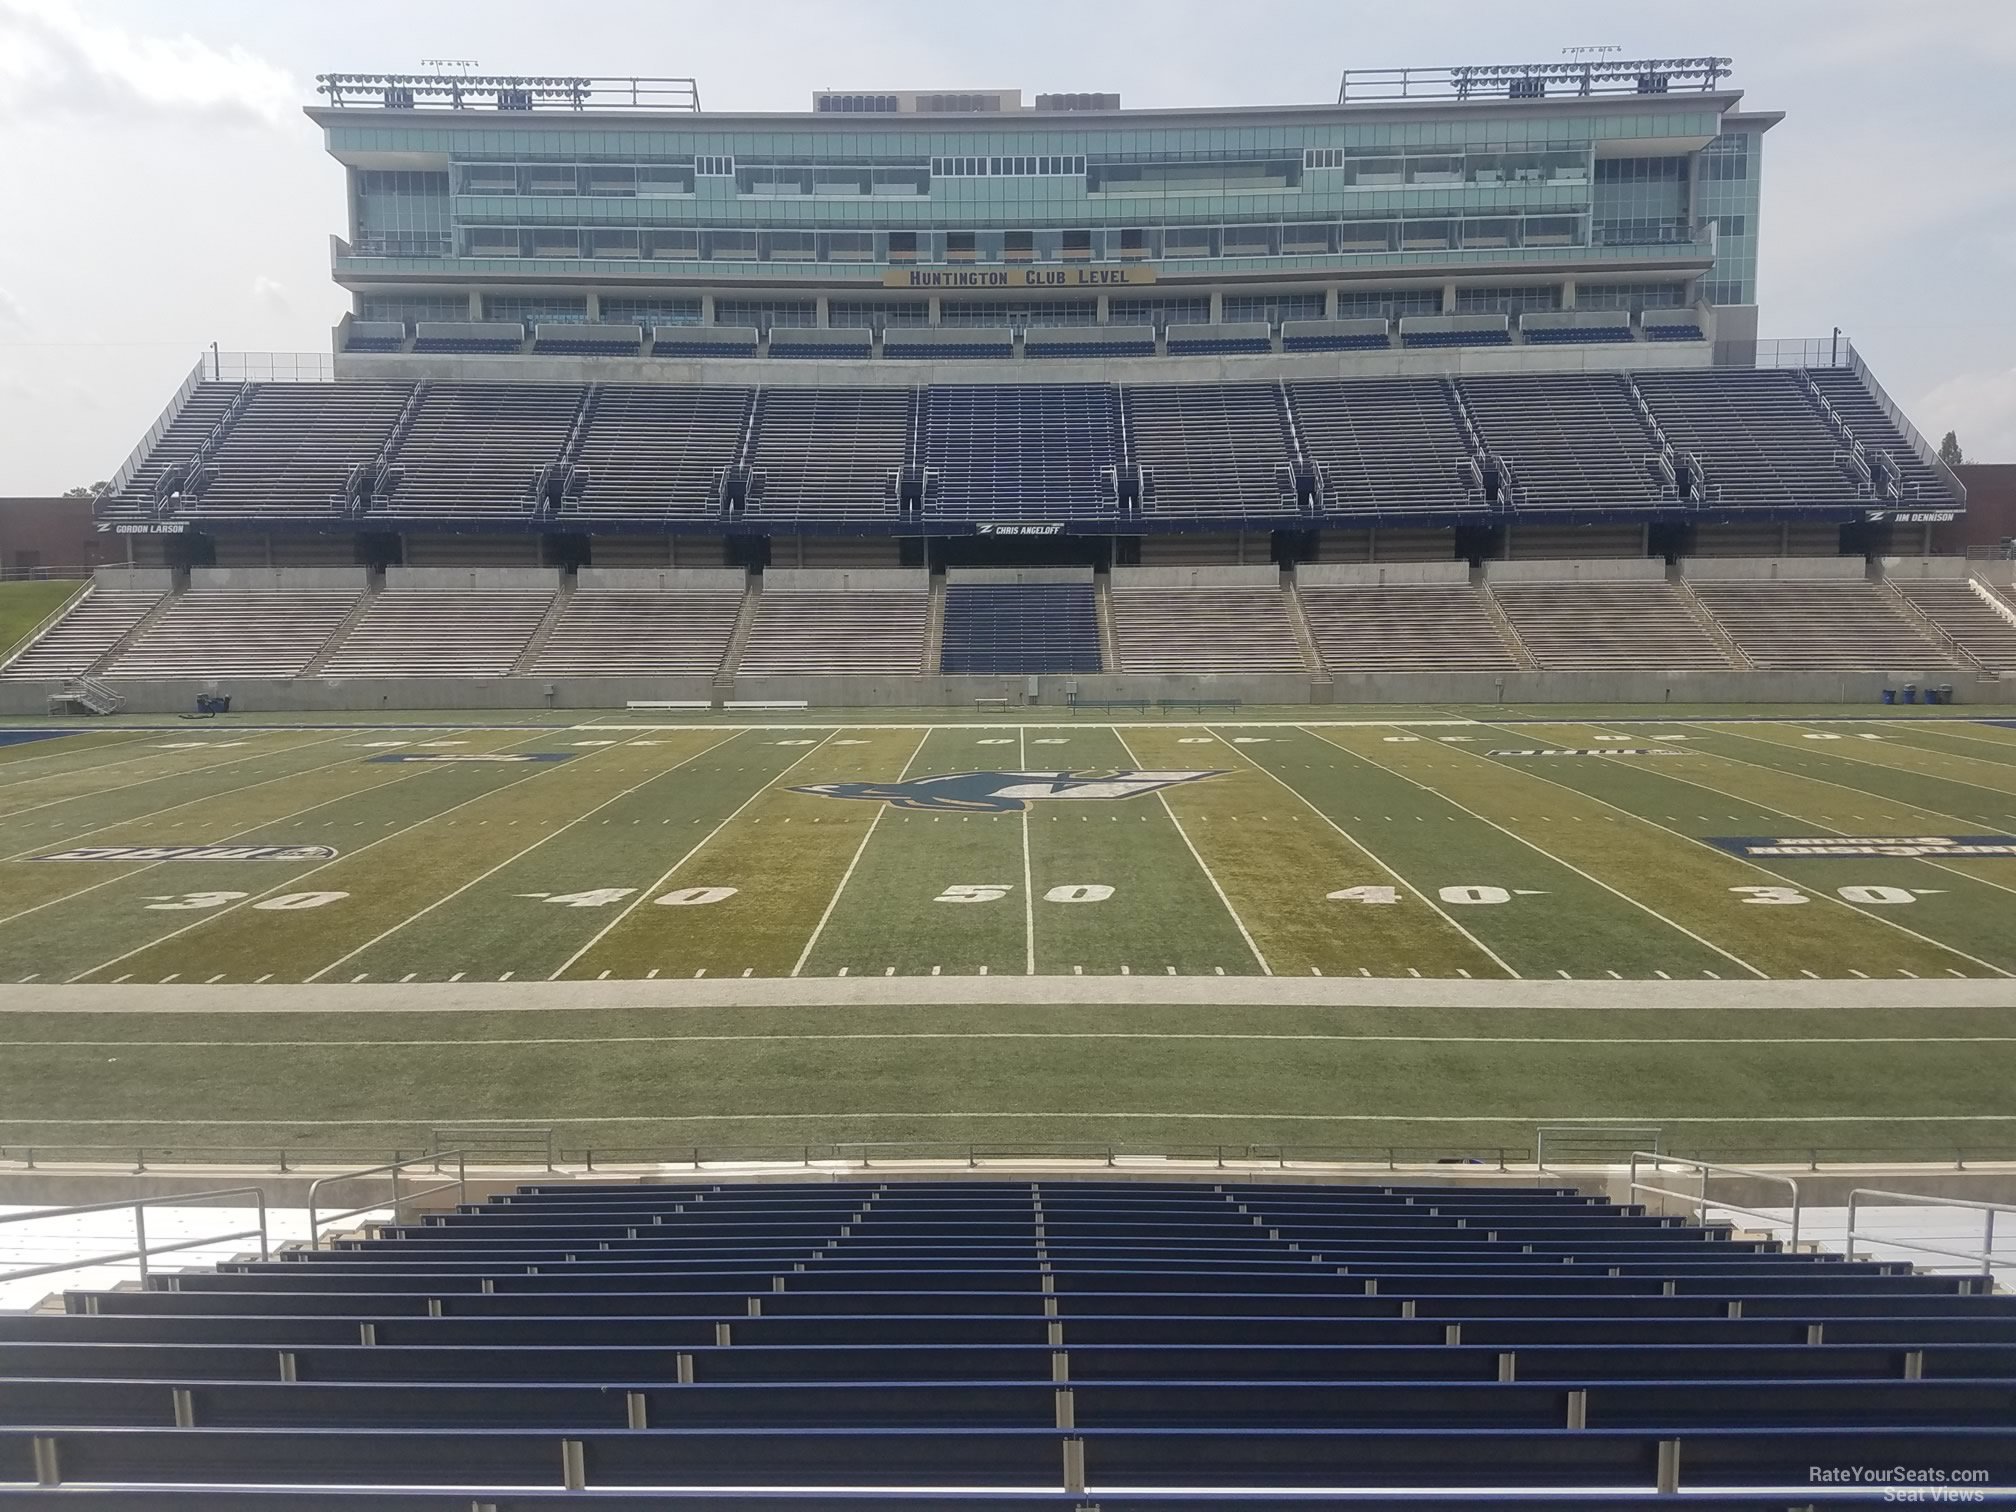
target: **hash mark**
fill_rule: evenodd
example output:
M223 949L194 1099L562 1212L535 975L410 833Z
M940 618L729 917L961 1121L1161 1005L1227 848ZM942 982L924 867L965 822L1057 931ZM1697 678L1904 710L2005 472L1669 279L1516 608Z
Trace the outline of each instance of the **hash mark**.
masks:
M610 970L605 968L598 975L597 980L602 980L607 979L610 974Z
M654 979L658 977L660 968L652 968L646 974L646 980Z
M351 979L353 984L364 981L369 973L359 973Z
M452 983L462 980L466 973L461 971L452 974L448 980Z

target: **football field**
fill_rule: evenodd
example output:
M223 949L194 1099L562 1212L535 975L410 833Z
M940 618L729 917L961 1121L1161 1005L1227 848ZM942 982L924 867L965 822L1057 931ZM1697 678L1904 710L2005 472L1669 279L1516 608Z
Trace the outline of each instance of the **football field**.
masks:
M1508 1142L1546 1119L1682 1120L1724 1146L2000 1147L2016 1121L2016 728L1983 719L1478 719L1461 714L1204 723L934 723L898 710L884 722L665 726L593 716L573 725L112 727L0 739L0 983L22 988L1 1024L0 1143L180 1138L385 1146L425 1138L427 1121L515 1119L563 1124L573 1144L1085 1138L1088 1128L1134 1144ZM1978 982L1966 1007L1727 1007L1714 984ZM287 986L461 985L452 1014L421 992L346 1014L325 994L274 996ZM526 983L633 984L621 1004L522 998ZM1542 983L1613 984L1562 1005L1532 995ZM80 1013L47 987L101 985ZM1688 985L1685 1012L1632 1012ZM1379 982L1407 983L1406 1005L1376 1002ZM477 986L494 986L495 1012L467 1007Z

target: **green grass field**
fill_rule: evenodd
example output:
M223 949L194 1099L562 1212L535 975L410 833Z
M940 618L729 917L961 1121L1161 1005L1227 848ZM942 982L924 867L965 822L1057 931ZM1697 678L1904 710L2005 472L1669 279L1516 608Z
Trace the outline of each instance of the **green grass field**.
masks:
M513 1119L559 1126L572 1148L796 1147L840 1141L1112 1142L1131 1147L1522 1146L1538 1122L1608 1118L1668 1126L1670 1145L1706 1151L2016 1149L2016 855L1751 855L1737 841L2016 835L2016 727L1964 719L1476 718L1473 711L1363 717L1328 711L1326 722L1008 724L894 715L885 722L661 727L609 718L463 728L125 724L0 745L0 983L123 985L78 1013L47 993L18 994L0 1022L0 1143L289 1144L376 1150L424 1142L431 1123ZM1314 1006L1244 988L1220 1004L1156 1002L1147 982L1045 993L1044 980L1089 978L1606 983L1604 1007L1504 1006ZM273 994L282 984L541 983L666 982L662 1006L554 1005L499 987L496 1011L442 1012L420 995L357 1013ZM1743 982L1978 980L1984 1007L1737 1008ZM799 789L963 774L957 806L908 807ZM1075 780L1132 771L1186 778L1133 796L1068 796ZM164 1014L159 984L267 987ZM1644 983L1696 984L1685 1011L1646 1011ZM280 855L192 860L163 848L282 847ZM874 978L956 981L879 1003ZM727 1007L680 998L693 981L722 983Z
M0 583L0 657L4 657L87 585L79 580L44 580Z

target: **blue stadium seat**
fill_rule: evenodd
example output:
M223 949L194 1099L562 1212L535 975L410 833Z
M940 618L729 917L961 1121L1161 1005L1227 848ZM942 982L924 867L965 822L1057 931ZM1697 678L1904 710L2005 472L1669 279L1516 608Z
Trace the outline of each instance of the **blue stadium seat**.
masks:
M1102 664L1093 587L1089 582L1036 584L952 584L947 588L941 667L948 674L1040 674L1100 671ZM912 1273L912 1284L929 1284L929 1273Z

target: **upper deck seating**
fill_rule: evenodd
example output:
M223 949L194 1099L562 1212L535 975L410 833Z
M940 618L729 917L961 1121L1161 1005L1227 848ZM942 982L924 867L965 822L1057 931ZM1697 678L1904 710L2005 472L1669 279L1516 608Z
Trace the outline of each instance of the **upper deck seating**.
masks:
M1920 631L1878 585L1862 581L1723 581L1689 578L1694 594L1757 667L1775 670L1905 671L1954 666L1953 654Z
M529 671L541 675L604 676L622 675L713 676L721 667L743 601L741 592L666 592L578 591L568 597L549 636L536 653Z
M1153 327L1142 325L1029 327L1024 331L1024 355L1030 359L1061 358L1097 359L1125 357L1151 357L1157 354Z
M1711 369L1637 372L1634 379L1653 416L1677 450L1698 456L1703 466L1705 500L1708 506L1777 508L1858 503L1857 485L1843 464L1844 445L1825 422L1792 369Z
M1915 580L1899 578L1891 580L1916 611L1957 644L1981 668L1996 673L2016 671L2016 625L1982 598L1968 579Z
M1481 508L1462 480L1461 469L1470 456L1445 387L1437 380L1399 379L1291 381L1287 390L1305 455L1323 468L1326 480L1325 510L1393 513Z
M1640 317L1640 325L1647 339L1653 341L1695 341L1703 339L1704 334L1699 315L1691 308L1679 309L1648 309Z
M767 355L780 359L846 359L866 361L873 357L873 331L866 328L779 328L771 332Z
M644 332L640 324L570 323L541 323L535 326L534 353L568 356L638 356L641 352Z
M445 354L511 354L521 352L526 344L523 324L511 321L429 322L416 322L414 352Z
M390 589L380 593L324 664L322 674L331 677L397 675L504 675L517 663L543 619L553 598L551 591Z
M289 677L299 674L324 647L356 603L356 592L193 590L174 599L163 614L115 659L105 674L114 677Z
M1437 315L1401 316L1399 326L1402 347L1437 348L1472 346L1502 346L1512 344L1508 318L1500 314L1445 314Z
M753 396L749 389L645 384L599 386L591 397L588 424L577 461L586 478L578 493L564 504L564 513L587 517L690 516L708 513L719 505L721 474L737 460Z
M1128 385L1123 394L1133 455L1144 471L1144 507L1157 515L1226 515L1256 513L1291 513L1296 509L1285 401L1279 384Z
M1115 497L1113 471L1120 457L1118 395L1111 386L1074 384L933 386L924 392L923 458L931 476L926 506L941 515L988 520L1059 519L1097 515L1109 509Z
M1305 670L1303 655L1279 587L1123 587L1116 584L1109 593L1119 662L1115 670L1136 673L1298 673Z
M2016 1298L1892 1264L1806 1253L1553 1188L1269 1186L1252 1182L834 1182L738 1187L701 1181L530 1187L327 1248L153 1278L143 1289L66 1293L63 1312L0 1316L0 1494L123 1512L320 1504L440 1512L453 1500L527 1512L585 1498L597 1506L964 1507L1016 1512L1093 1497L1129 1508L1347 1503L1369 1507L1605 1509L1680 1500L1734 1512L1784 1512L1871 1463L1978 1467L1993 1498L2016 1481Z
M411 427L392 458L398 473L386 510L393 515L471 516L484 514L522 516L533 506L535 480L542 469L558 461L582 398L582 389L573 385L498 383L475 384L435 382L422 392Z
M1629 343L1633 338L1628 309L1582 311L1534 311L1521 314L1518 323L1522 340L1531 344Z
M1872 468L1876 466L1876 453L1887 452L1897 465L1902 501L1934 509L1952 507L1956 501L1936 470L1924 461L1875 398L1858 373L1848 368L1808 369L1808 375L1865 448Z
M152 502L155 487L169 467L191 460L240 396L244 384L204 381L191 391L180 410L118 492L103 502L106 517L143 516Z
M1519 665L1492 621L1480 592L1466 583L1370 585L1309 584L1297 588L1312 636L1325 665L1333 672L1386 671L1510 671Z
M342 502L349 469L376 461L412 391L412 384L347 381L334 383L270 383L254 385L246 406L207 460L214 468L191 503L200 515L248 517L290 514L324 518Z
M740 675L915 674L922 671L929 606L928 576L920 571L915 590L796 591L765 590L758 599L753 626L738 663Z
M1209 324L1172 324L1167 328L1166 342L1168 355L1230 355L1272 352L1272 330L1268 321Z
M407 329L402 321L360 321L351 322L344 334L343 350L358 352L395 352L403 349L407 336Z
M816 517L866 516L873 518L893 514L898 500L898 479L907 454L912 399L909 389L847 388L765 388L759 395L749 494L750 510L766 515L798 514Z
M760 331L747 327L712 327L673 324L653 326L650 356L665 358L755 358L760 340Z
M71 604L66 613L1 669L0 677L15 679L71 677L83 675L151 612L164 596L158 593L102 589L94 586Z
M1092 583L951 583L947 586L941 665L946 674L1043 674L1100 671L1101 665L1097 608Z
M1284 353L1355 350L1387 350L1392 342L1389 323L1381 316L1332 320L1284 321L1282 331L1282 344Z
M1014 357L1014 331L1010 328L953 327L939 328L902 327L885 330L882 356L887 359L931 360L1008 360Z
M1648 460L1658 449L1632 407L1624 380L1617 374L1550 374L1462 378L1457 383L1488 450L1511 461L1519 510L1550 509L1602 510L1652 507L1663 501Z
M1665 582L1542 582L1492 583L1493 596L1538 666L1547 670L1720 670L1732 666L1731 660L1692 613L1680 591Z

